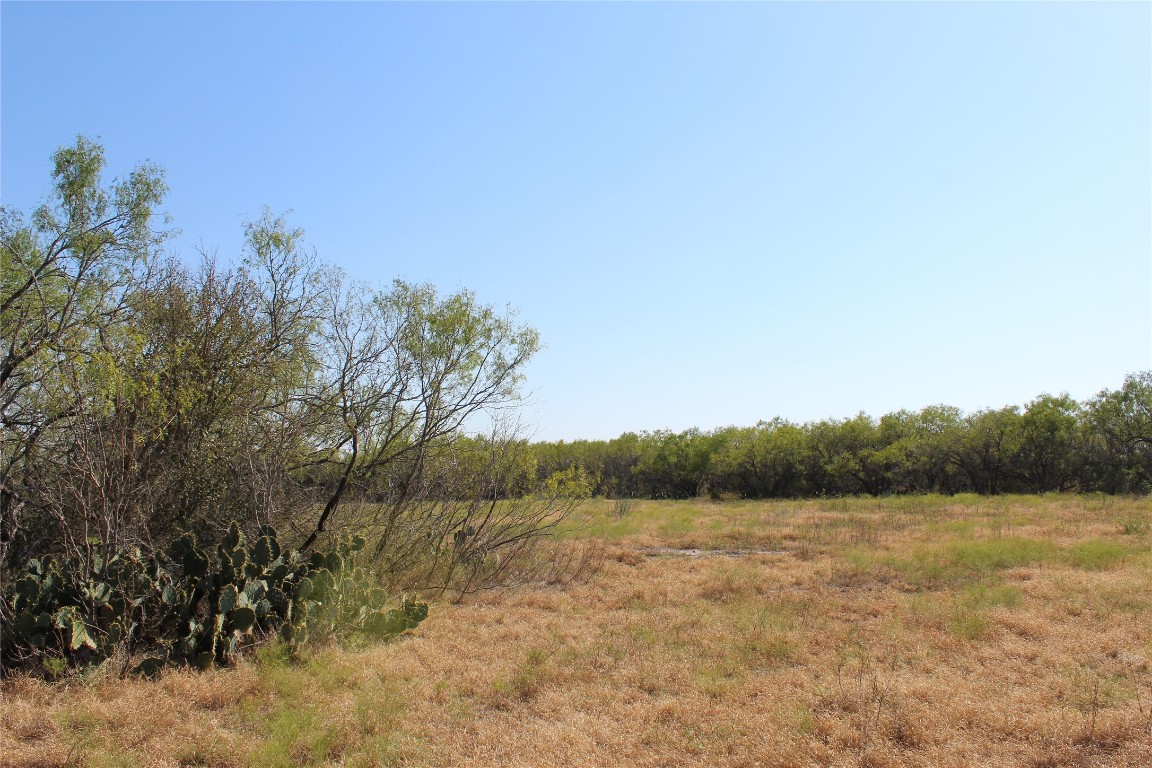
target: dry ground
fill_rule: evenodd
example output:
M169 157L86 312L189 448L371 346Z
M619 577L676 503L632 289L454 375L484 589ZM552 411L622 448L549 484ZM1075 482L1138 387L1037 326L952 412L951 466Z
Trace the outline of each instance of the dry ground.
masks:
M20 678L0 688L0 763L6 766L1023 766L1152 766L1152 563L1148 500L1077 497L983 499L960 497L785 503L589 503L581 514L581 528L558 545L567 548L603 547L597 572L575 582L537 585L434 606L429 619L410 635L385 646L317 651L305 664L289 664L269 652L230 671L166 673L159 681L124 681L97 674L61 686ZM680 555L666 548L693 548L744 553Z

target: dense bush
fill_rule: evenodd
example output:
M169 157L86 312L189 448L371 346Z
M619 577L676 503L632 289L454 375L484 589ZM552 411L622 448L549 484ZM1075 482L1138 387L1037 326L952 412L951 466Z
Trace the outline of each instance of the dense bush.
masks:
M312 563L318 548L329 552L344 537L359 535L372 583L359 571L343 571L338 581L371 590L384 583L398 594L408 586L470 589L482 584L564 516L571 504L536 492L542 485L511 471L524 446L501 432L501 418L518 403L523 367L538 348L537 332L461 291L443 297L433 287L397 281L382 290L355 283L303 247L302 232L270 213L247 225L245 250L230 261L163 256L169 234L158 211L167 191L162 170L147 163L105 186L103 147L82 138L55 154L51 197L30 215L0 208L0 581L8 586L0 610L8 662L41 647L70 664L106 655L126 644L164 645L166 658L220 661L273 624L290 632L303 625L288 615L303 583L326 586L325 569ZM255 542L231 573L216 549L207 572L177 551L209 539L234 552L240 530ZM255 556L269 546L265 527L275 525L284 581L273 587ZM309 604L308 622L360 620L330 613L339 591ZM496 425L485 439L469 438L465 428L477 422ZM522 500L492 513L491 500L510 493Z
M1066 396L1042 395L1026 405L964 414L955 407L936 405L917 412L901 411L875 419L862 413L850 419L797 424L778 419L743 428L728 427L711 431L629 433L610 441L541 442L530 447L538 480L580 468L591 480L593 494L616 497L686 498L696 496L763 498L865 494L976 492L984 495L1011 492L1038 493L1067 491L1146 494L1152 490L1152 371L1129 375L1118 391L1105 390L1083 405Z

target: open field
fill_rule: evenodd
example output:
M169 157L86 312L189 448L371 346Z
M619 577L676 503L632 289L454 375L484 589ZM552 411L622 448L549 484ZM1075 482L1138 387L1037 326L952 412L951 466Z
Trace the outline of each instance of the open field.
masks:
M1152 766L1152 551L1149 500L1055 496L852 499L811 502L588 502L558 547L596 552L595 564L576 580L483 594L456 604L437 604L416 632L386 646L325 650L296 665L277 658L274 648L234 669L206 673L172 672L153 682L99 676L56 686L22 678L4 683L0 711L0 763L6 766L896 766Z

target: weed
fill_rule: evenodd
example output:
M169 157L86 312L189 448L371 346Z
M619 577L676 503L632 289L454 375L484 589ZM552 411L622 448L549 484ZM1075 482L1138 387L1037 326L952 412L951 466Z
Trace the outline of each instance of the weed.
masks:
M68 747L67 757L62 764L67 765L72 765L72 759L75 754L83 755L90 754L97 739L97 733L99 726L99 719L86 708L77 707L64 710L57 718L60 732Z
M627 517L631 514L633 507L633 500L626 498L615 499L612 511L612 517L616 520L621 520Z
M1000 607L1017 607L1023 603L1023 595L1019 588L1012 585L976 583L966 586L957 593L939 593L914 595L907 603L910 613L916 620L913 625L924 624L940 629L958 639L974 642L989 639L993 625L991 610Z
M68 667L66 660L58 657L44 657L41 662L45 674L48 679L58 679L62 677L67 673Z
M263 717L263 743L249 754L249 765L258 766L293 768L307 766L321 765L331 757L330 753L337 744L337 730L321 713L317 707L288 704L280 707Z
M742 666L747 668L760 669L789 660L794 656L796 648L795 644L785 632L765 630L746 636L736 647L736 654Z
M1135 536L1147 536L1152 528L1152 515L1146 514L1133 513L1120 519L1120 524L1121 530L1124 535Z
M958 542L947 546L944 553L947 559L958 567L967 571L982 574L1004 569L1025 566L1051 559L1054 552L1054 546L1046 541L1017 537L1004 538L982 541Z
M859 587L874 580L886 582L888 575L887 571L877 559L874 553L867 549L853 548L844 551L832 566L831 583L840 587Z
M264 643L257 647L255 655L257 660L263 668L270 669L281 668L289 665L293 661L294 655L290 644L282 640L278 639Z
M1085 718L1085 731L1075 742L1083 744L1093 744L1097 737L1097 724L1100 713L1117 705L1126 698L1124 689L1113 679L1088 665L1080 664L1066 671L1071 686L1068 696L1068 703Z
M986 638L989 632L989 620L986 613L978 609L961 605L957 605L948 617L945 625L948 632L961 639L972 641L982 640Z
M1106 615L1116 611L1137 616L1142 615L1152 610L1152 587L1146 582L1142 584L1119 587L1102 587L1094 591L1092 596L1099 612Z
M495 709L508 709L516 702L525 702L534 698L540 692L545 676L544 668L549 658L549 653L538 647L533 647L528 650L524 661L510 677L495 681L492 685L493 697L491 703Z
M1069 548L1065 553L1065 559L1070 565L1087 570L1105 570L1113 567L1131 553L1126 547L1100 540L1091 540L1078 543Z
M891 557L886 563L901 575L906 583L915 590L926 590L989 581L998 571L1045 562L1056 558L1058 550L1051 542L1019 537L981 540L955 541L936 546L919 548L908 558Z
M969 519L962 520L951 520L928 523L924 528L928 533L968 538L973 538L979 521Z
M898 708L899 688L896 680L900 665L898 656L893 655L885 661L875 658L868 643L862 640L853 631L837 646L835 666L835 689L824 692L820 700L824 708L839 713L851 723L856 744L861 747L870 743L876 735L883 732L881 719L894 717Z

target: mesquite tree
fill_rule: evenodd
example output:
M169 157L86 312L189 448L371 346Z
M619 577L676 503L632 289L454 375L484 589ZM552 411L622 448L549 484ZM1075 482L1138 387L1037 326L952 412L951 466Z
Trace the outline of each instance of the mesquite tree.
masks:
M34 556L56 552L85 563L102 562L127 545L155 551L189 531L220 537L234 519L253 530L262 523L280 525L293 546L306 550L332 531L355 525L370 543L364 551L391 567L414 567L424 560L442 562L448 549L459 562L479 563L543 533L567 507L544 500L503 507L478 526L477 498L490 501L514 438L488 440L491 461L468 463L489 469L464 481L450 457L481 414L492 424L518 403L522 368L539 346L536 332L461 291L443 297L433 287L398 281L380 290L356 283L303 247L303 233L269 212L246 226L246 250L231 262L164 258L157 211L165 192L162 172L148 164L106 187L102 184L103 148L82 138L55 154L53 199L25 221L14 211L0 214L0 423L0 563L6 571ZM451 570L432 566L422 577Z

